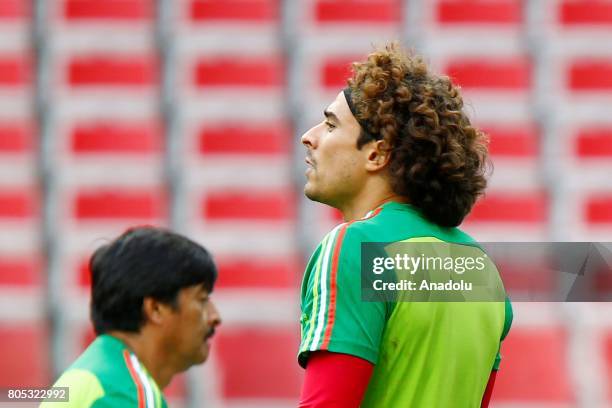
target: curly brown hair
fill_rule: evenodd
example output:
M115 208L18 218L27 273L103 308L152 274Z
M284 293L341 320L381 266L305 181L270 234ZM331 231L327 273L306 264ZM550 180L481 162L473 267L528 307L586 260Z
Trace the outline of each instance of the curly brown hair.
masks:
M362 130L357 143L358 149L373 139L384 139L391 148L389 170L392 187L395 193L405 197L431 221L441 226L452 227L460 224L487 185L486 174L489 167L488 157L488 138L483 132L473 127L463 109L464 103L458 89L449 78L431 73L421 57L404 52L397 43L392 43L368 55L367 61L353 63L353 75L348 82L359 122L366 125Z

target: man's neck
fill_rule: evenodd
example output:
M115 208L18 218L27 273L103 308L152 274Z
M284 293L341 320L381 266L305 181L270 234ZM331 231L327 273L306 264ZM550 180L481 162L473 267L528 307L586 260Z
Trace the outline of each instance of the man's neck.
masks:
M406 199L393 193L389 193L385 195L371 196L355 200L348 204L344 207L339 209L343 215L344 221L351 221L363 218L371 211L390 201L401 202L407 202Z
M120 340L135 354L138 359L145 367L148 372L155 381L159 388L163 390L170 382L172 378L178 371L164 361L163 353L155 341L150 340L141 333L130 333L115 331L107 333Z

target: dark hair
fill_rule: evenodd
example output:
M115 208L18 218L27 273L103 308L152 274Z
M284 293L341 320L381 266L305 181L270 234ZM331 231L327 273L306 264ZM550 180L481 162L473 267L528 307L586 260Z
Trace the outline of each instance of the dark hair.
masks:
M358 114L357 119L362 123L367 123L369 128L362 130L357 143L358 149L375 138L388 141L391 151L389 171L394 192L405 197L431 221L441 226L452 227L460 224L487 185L485 175L488 167L487 152L488 139L483 132L473 127L463 109L463 100L458 89L449 78L431 73L421 57L410 55L402 51L396 42L371 53L365 62L353 63L353 76L348 82Z
M111 243L97 249L90 259L91 285L91 318L96 334L102 334L110 330L138 332L144 323L143 306L144 297L151 297L175 307L178 293L183 288L199 284L203 284L208 291L212 291L217 275L217 271L213 260L208 251L196 243L180 235L162 229L151 227L138 227L128 230Z

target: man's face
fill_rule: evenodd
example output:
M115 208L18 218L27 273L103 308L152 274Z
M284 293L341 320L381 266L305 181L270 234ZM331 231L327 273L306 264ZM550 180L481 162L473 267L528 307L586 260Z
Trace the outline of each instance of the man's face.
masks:
M350 110L343 92L340 92L335 99L327 108L324 113L324 120L306 132L302 137L301 141L307 149L306 163L308 167L306 171L307 181L304 190L305 194L309 199L330 205L338 208L347 202L351 201L361 189L367 173L364 166L366 159L364 152L357 148L357 142L360 132L360 126Z
M167 352L175 357L177 361L185 370L193 365L203 363L209 355L210 339L214 333L215 327L221 323L220 316L207 291L202 285L195 285L180 290L177 299L177 305L170 315L165 328Z

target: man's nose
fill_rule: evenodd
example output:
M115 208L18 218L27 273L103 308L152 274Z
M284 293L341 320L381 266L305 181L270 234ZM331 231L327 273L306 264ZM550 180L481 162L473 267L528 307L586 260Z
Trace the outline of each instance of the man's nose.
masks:
M310 129L302 135L301 139L301 143L308 148L316 148L316 126Z

